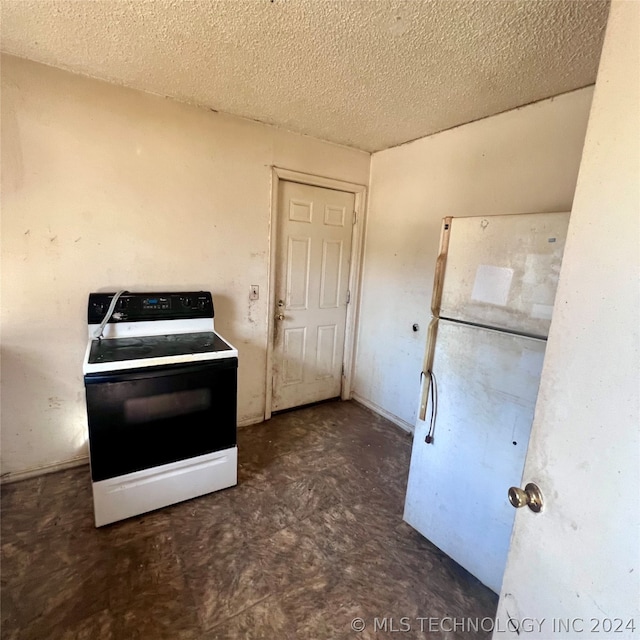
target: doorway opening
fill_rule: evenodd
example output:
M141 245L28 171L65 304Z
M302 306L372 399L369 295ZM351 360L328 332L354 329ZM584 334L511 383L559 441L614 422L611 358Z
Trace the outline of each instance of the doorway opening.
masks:
M266 404L265 419L269 419L272 413L337 397L349 400L353 364L364 220L365 186L274 167L272 172L273 188L270 228L270 261Z

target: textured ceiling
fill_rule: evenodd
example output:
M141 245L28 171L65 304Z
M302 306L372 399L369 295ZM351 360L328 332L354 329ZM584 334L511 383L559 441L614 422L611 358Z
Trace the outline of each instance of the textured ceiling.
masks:
M2 51L97 78L211 108L368 151L379 150L595 82L608 6L606 0L229 0L2 0Z

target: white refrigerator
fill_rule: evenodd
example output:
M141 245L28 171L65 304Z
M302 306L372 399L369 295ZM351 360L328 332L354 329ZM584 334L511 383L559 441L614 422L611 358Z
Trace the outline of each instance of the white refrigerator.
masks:
M515 511L507 500L509 486L520 486L570 213L545 213L444 219L432 301L432 316L426 348L419 416L414 436L403 519L497 594L501 589Z

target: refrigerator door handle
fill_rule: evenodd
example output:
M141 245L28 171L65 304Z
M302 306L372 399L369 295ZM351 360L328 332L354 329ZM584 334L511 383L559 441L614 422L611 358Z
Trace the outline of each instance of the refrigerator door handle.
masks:
M452 217L444 217L442 224L439 251L436 261L431 305L432 317L439 318L444 281L452 222Z
M421 399L420 404L419 419L424 422L426 418L426 413L428 402L429 391L430 383L430 378L426 379L429 372L421 371L421 380L425 377L425 381L421 383Z
M427 339L427 344L423 366L421 374L421 381L424 376L425 380L421 387L421 392L419 418L421 421L425 421L429 394L431 383L431 371L432 371L436 340L437 336L438 322L438 318L433 318L429 325ZM425 379L428 374L430 379Z

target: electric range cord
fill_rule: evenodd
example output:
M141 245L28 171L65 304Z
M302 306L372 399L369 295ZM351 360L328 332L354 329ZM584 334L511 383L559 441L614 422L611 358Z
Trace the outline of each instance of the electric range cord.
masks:
M129 292L125 290L120 290L114 295L106 313L99 326L96 330L94 334L94 338L101 340L103 337L104 328L114 314L114 311L119 298L124 294Z

